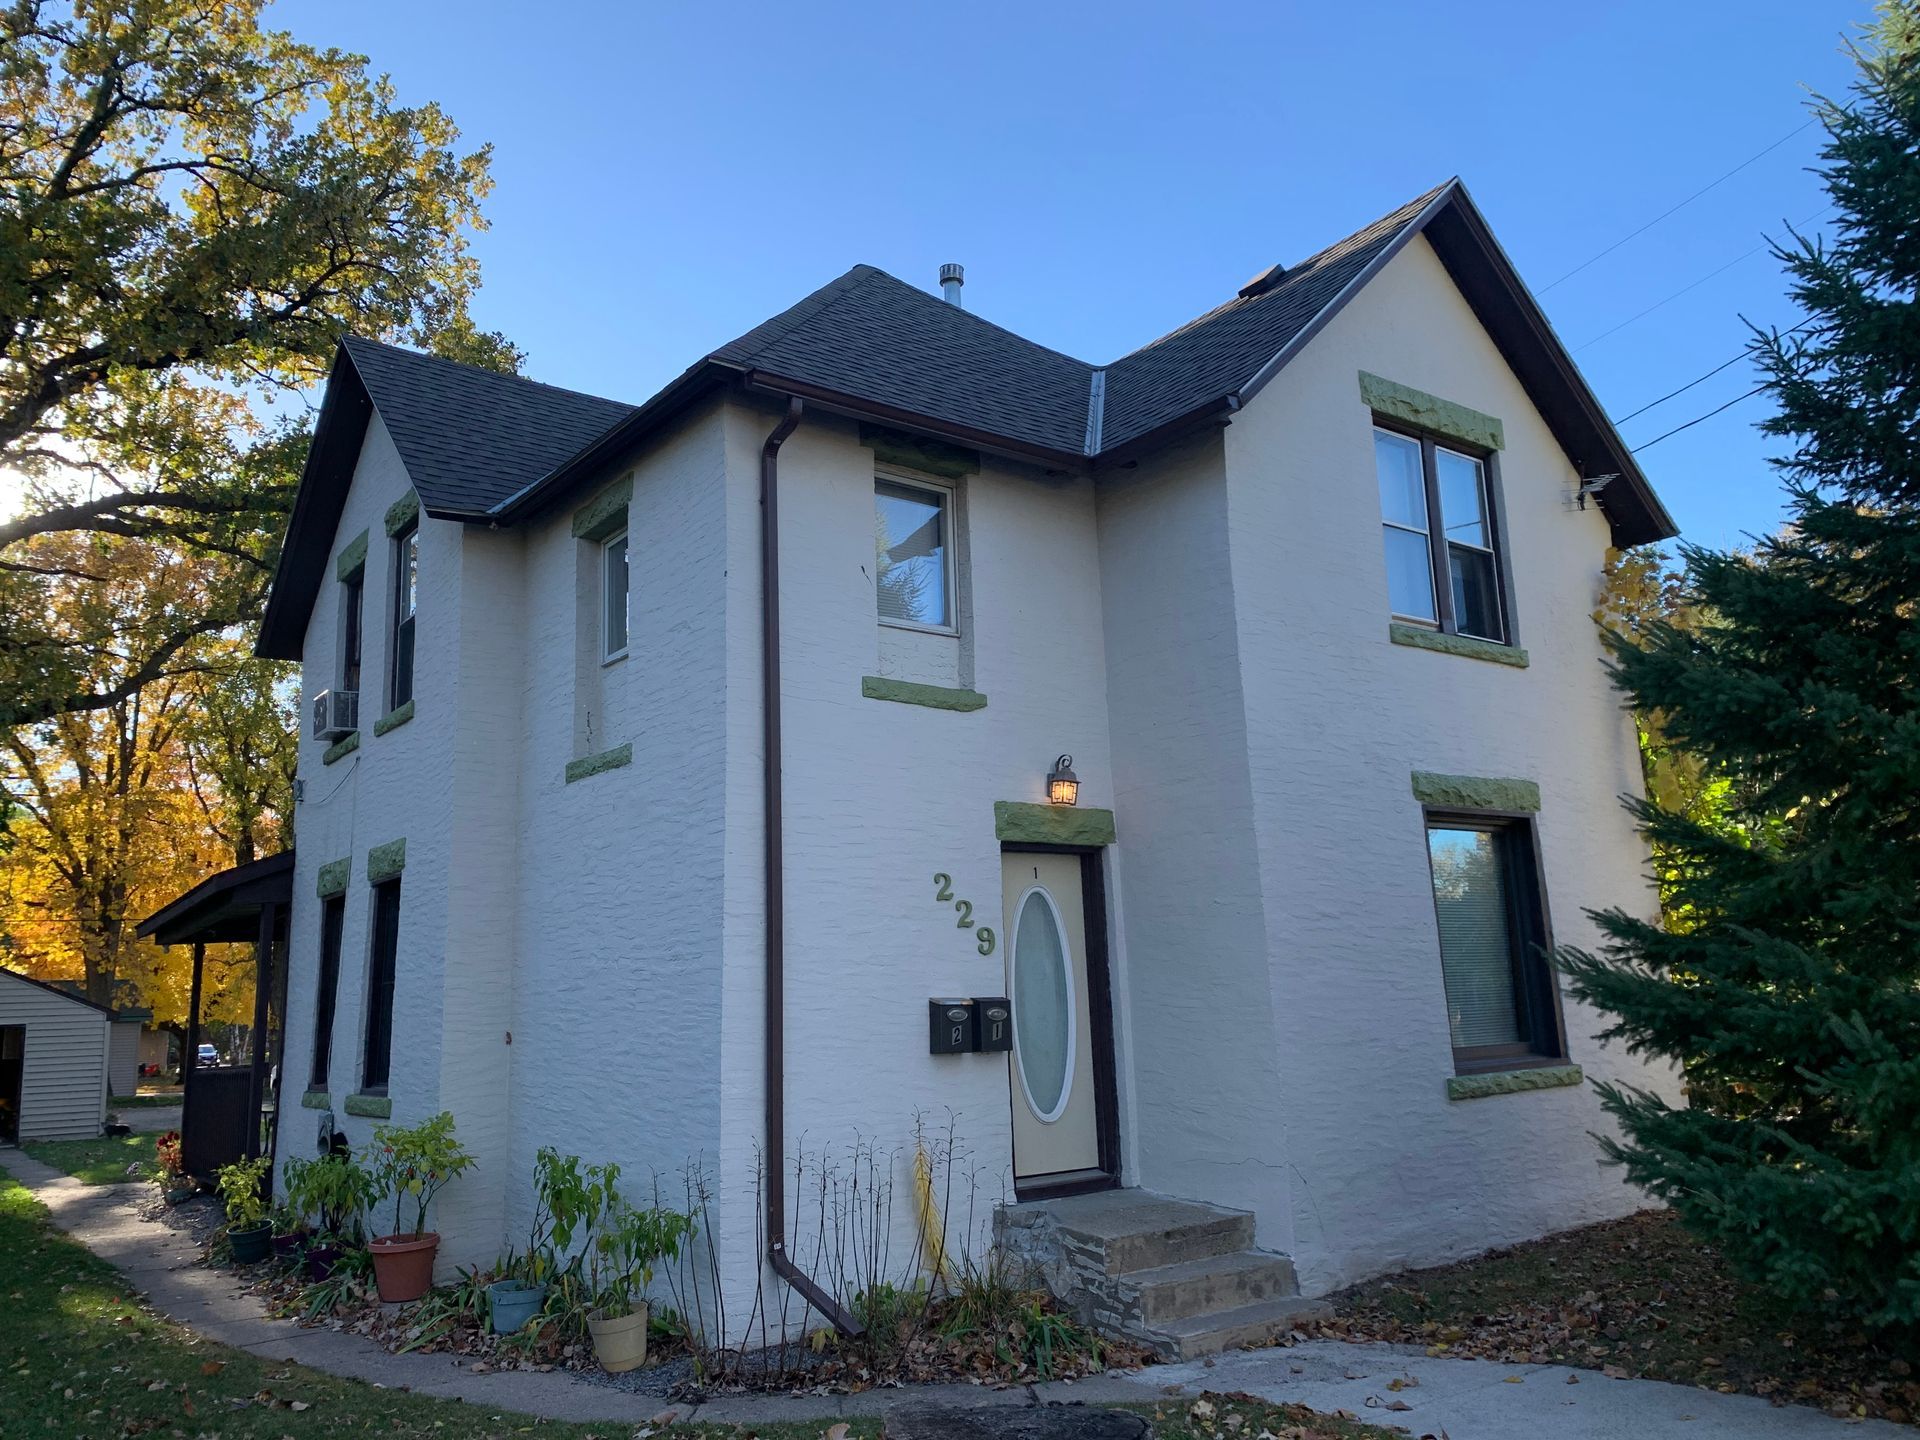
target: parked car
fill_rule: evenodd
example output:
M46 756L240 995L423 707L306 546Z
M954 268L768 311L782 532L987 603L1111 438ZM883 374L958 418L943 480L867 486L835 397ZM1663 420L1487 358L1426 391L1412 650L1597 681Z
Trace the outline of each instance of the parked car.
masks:
M210 1043L202 1043L198 1047L196 1054L196 1064L203 1066L219 1066L222 1062L216 1047Z

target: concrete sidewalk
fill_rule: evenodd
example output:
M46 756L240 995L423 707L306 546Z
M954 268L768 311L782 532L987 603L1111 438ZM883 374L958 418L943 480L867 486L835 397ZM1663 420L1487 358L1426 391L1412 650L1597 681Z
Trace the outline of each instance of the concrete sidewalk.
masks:
M226 1272L204 1268L190 1239L135 1214L141 1186L89 1186L8 1149L0 1163L47 1205L57 1225L120 1270L156 1310L216 1342L379 1385L561 1420L643 1423L672 1408L681 1420L728 1423L821 1420L881 1413L910 1401L969 1406L1021 1406L1047 1402L1142 1403L1236 1390L1329 1412L1344 1409L1371 1423L1464 1440L1642 1440L1671 1435L1694 1440L1818 1440L1845 1435L1873 1440L1914 1440L1915 1430L1885 1422L1846 1422L1803 1407L1776 1407L1761 1399L1642 1380L1607 1380L1594 1371L1434 1357L1402 1347L1317 1341L1069 1382L1000 1388L969 1385L894 1388L854 1395L729 1396L690 1406L618 1391L559 1372L474 1372L447 1355L391 1355L367 1338L275 1319Z

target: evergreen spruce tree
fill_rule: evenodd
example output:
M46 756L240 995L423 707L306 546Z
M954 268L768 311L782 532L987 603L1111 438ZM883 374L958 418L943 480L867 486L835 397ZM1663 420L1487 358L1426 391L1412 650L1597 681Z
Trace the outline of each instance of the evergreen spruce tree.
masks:
M1729 823L1707 824L1652 801L1633 808L1664 858L1682 922L1659 926L1617 909L1594 914L1605 939L1600 954L1564 949L1558 957L1574 992L1609 1014L1607 1036L1685 1066L1691 1105L1678 1110L1638 1088L1600 1086L1622 1136L1602 1143L1635 1183L1671 1203L1687 1226L1780 1296L1811 1307L1838 1305L1872 1327L1920 1328L1920 308L1920 2L1883 5L1848 102L1815 102L1828 134L1820 170L1835 207L1830 240L1779 247L1805 325L1756 337L1755 352L1779 411L1763 428L1792 444L1779 466L1789 494L1789 526L1745 556L1686 547L1687 589L1700 623L1611 635L1616 681L1641 711L1728 783Z

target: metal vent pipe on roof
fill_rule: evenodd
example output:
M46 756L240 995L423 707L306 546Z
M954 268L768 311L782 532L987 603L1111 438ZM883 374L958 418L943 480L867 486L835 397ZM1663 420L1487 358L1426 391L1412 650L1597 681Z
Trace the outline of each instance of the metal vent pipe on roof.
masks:
M962 288L964 284L964 273L963 266L957 263L946 263L940 267L939 278L944 300L956 306L962 306Z

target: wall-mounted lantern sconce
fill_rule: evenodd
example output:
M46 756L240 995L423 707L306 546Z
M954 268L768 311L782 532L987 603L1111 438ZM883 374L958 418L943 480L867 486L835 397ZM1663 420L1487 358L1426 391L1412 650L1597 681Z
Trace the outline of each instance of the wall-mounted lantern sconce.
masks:
M1078 780L1071 767L1073 758L1068 754L1062 754L1058 758L1047 778L1047 790L1049 803L1070 806L1077 804Z

